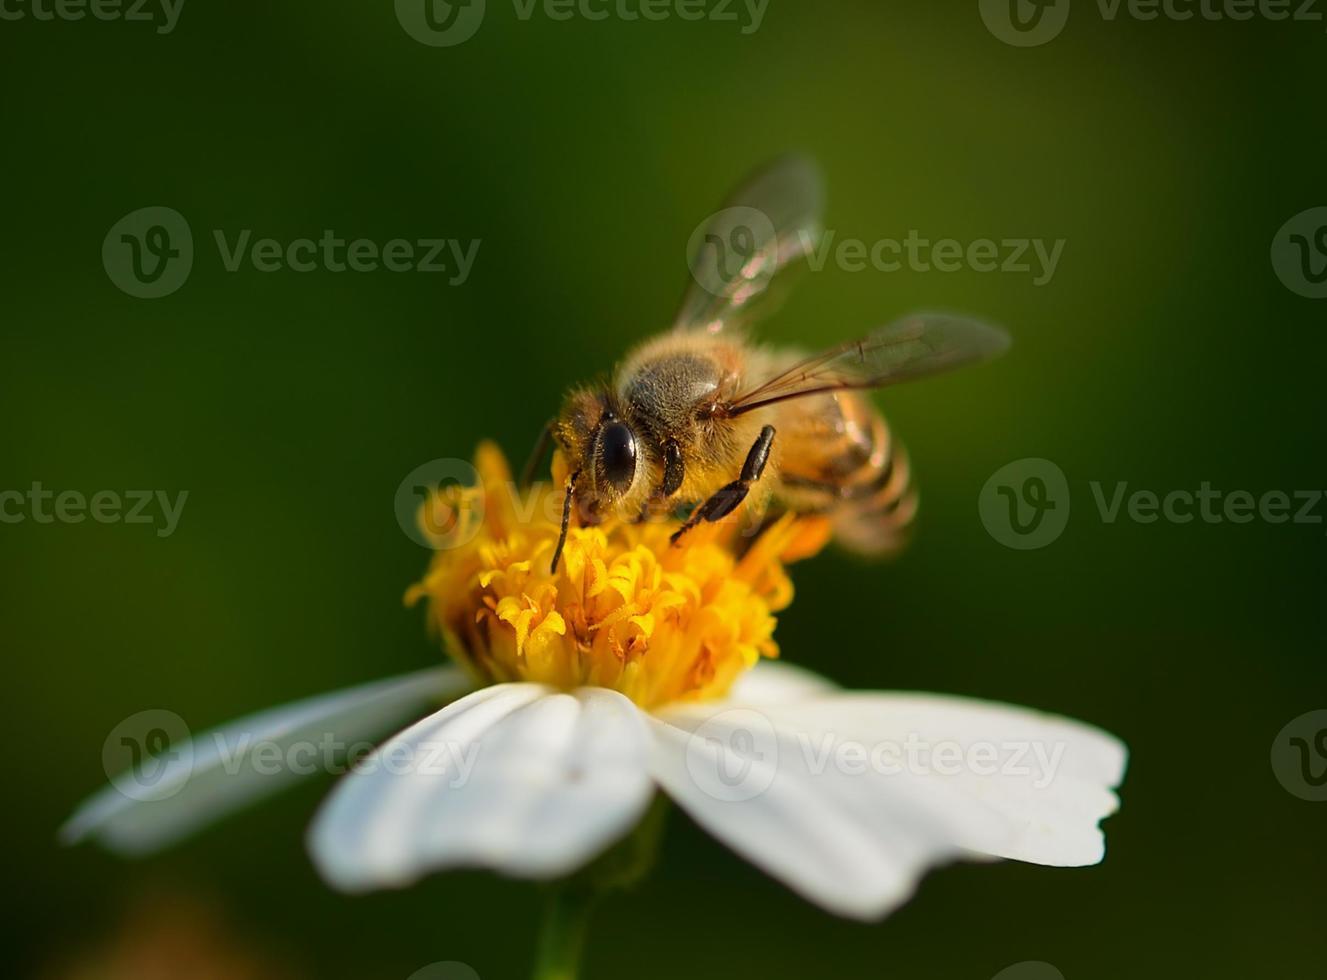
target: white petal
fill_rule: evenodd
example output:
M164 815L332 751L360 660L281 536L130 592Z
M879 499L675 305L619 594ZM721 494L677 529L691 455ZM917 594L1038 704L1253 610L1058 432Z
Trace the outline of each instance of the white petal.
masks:
M787 663L762 659L750 670L744 673L737 679L725 700L734 704L756 707L793 703L831 694L839 690L833 682L805 668Z
M311 828L309 845L316 864L330 884L348 891L405 886L427 873L453 866L483 866L522 877L551 878L576 869L630 829L645 809L654 789L647 770L648 734L637 707L618 693L589 687L568 695L534 684L504 684L477 691L393 738L338 785Z
M974 854L1059 866L1080 866L1098 863L1104 855L1104 837L1097 824L1119 807L1113 790L1122 780L1128 754L1123 744L1108 733L1079 722L1018 707L970 699L922 694L851 692L772 709L775 724L804 733L814 744L850 742L867 746L896 746L904 772L881 777L902 782L908 792L957 829L956 843ZM907 764L908 744L927 748L920 765ZM998 817L997 822L960 819L982 812Z
M768 715L754 709L703 705L670 708L651 721L657 739L652 769L661 786L704 828L752 862L814 902L837 914L864 919L880 917L909 898L921 873L930 865L958 856L952 829L935 820L892 781L851 779L808 756L794 736L773 726Z
M117 852L142 855L160 849L257 799L273 793L320 764L322 745L333 740L346 744L379 738L410 718L471 685L461 672L452 668L436 668L303 700L255 714L206 732L182 746L173 746L150 796L142 799L121 791L114 783L83 803L59 832L67 845L93 837ZM295 768L279 763L259 762L253 751L259 746L275 746L283 760L298 745L300 764Z

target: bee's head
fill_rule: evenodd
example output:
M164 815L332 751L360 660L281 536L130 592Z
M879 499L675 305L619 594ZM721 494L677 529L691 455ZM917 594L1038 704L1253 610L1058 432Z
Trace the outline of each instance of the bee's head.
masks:
M594 484L599 496L619 500L629 493L636 481L639 449L636 434L630 424L607 412L602 419L594 440L594 445L591 455Z
M605 511L632 496L641 479L643 469L642 442L629 414L614 404L606 392L578 391L569 396L559 417L555 430L557 442L565 454L573 474L574 492L579 501L582 517L596 522L606 516Z
M597 524L610 515L631 518L633 504L645 483L642 439L628 414L615 404L610 394L604 391L580 390L569 395L554 427L554 438L565 456L570 472L565 490L562 537L564 541L574 506L582 524ZM563 542L560 540L552 562L555 570Z

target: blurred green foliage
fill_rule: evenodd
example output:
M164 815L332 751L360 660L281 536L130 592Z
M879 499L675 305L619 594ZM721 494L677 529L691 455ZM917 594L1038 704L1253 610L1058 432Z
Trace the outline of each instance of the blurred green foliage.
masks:
M9 770L4 949L23 972L106 932L136 889L163 880L216 893L256 946L278 945L318 978L402 977L435 960L465 960L487 980L524 973L539 905L535 888L476 873L441 876L405 893L350 899L325 891L303 855L302 830L327 783L309 784L160 858L137 865L54 845L54 828L103 777L98 748L116 721L146 707L168 707L199 728L272 703L426 665L441 655L400 597L428 557L397 528L392 497L403 474L434 456L466 456L483 436L521 457L566 385L607 369L629 343L664 324L686 278L684 242L739 174L789 147L814 153L829 176L828 225L842 237L1065 238L1065 251L1049 284L1013 273L826 270L806 275L765 336L806 345L832 342L915 307L964 309L1010 326L1016 347L1001 363L886 393L880 399L912 453L924 503L919 536L902 561L872 567L832 553L796 569L799 597L779 626L785 655L850 685L967 693L1051 709L1101 724L1131 744L1132 764L1101 868L961 867L932 874L913 903L876 927L839 922L798 900L676 815L654 880L600 910L590 953L590 977L877 976L984 980L1017 960L1049 960L1071 978L1293 976L1320 969L1324 814L1279 787L1267 762L1273 736L1293 716L1324 705L1323 526L1104 523L1096 516L1088 481L1158 490L1327 488L1321 431L1326 306L1284 289L1267 259L1278 226L1324 199L1321 24L1107 20L1079 3L1063 35L1043 47L1014 49L988 34L973 4L773 1L755 34L721 23L521 20L495 0L478 35L455 48L428 48L403 32L387 3L291 1L279 4L189 3L169 35L129 22L6 21L3 278L0 487L189 490L178 532L166 539L129 524L0 524ZM482 238L472 276L459 287L427 274L225 271L210 236L248 228L258 237ZM996 468L1030 455L1053 459L1068 476L1075 508L1063 538L1038 552L1003 548L977 520L977 493ZM198 253L189 282L165 299L137 300L115 289L100 265L102 236L128 211L173 206L190 220Z

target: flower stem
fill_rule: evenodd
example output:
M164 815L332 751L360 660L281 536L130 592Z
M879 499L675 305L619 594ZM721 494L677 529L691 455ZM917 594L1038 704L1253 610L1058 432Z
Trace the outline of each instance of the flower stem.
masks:
M633 830L584 868L551 887L545 913L538 936L534 980L578 980L590 916L597 899L606 894L628 890L638 885L648 876L656 861L669 804L666 797L657 793Z
M570 885L554 888L550 896L539 934L534 980L577 980L595 895L591 889Z

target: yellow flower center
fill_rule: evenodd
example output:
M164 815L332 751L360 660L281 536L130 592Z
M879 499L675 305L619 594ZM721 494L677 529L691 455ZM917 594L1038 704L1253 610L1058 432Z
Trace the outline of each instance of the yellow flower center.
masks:
M752 540L741 539L736 521L698 527L674 547L668 540L675 523L606 524L570 530L557 572L549 568L558 536L562 494L546 484L518 493L500 450L486 442L476 453L477 487L449 487L433 494L421 508L420 525L438 547L424 580L407 590L408 605L426 597L431 621L440 630L449 653L483 682L533 681L568 689L587 685L614 688L646 708L675 700L719 697L762 656L776 657L774 613L790 604L793 589L782 564L816 552L828 538L825 520L784 514Z

